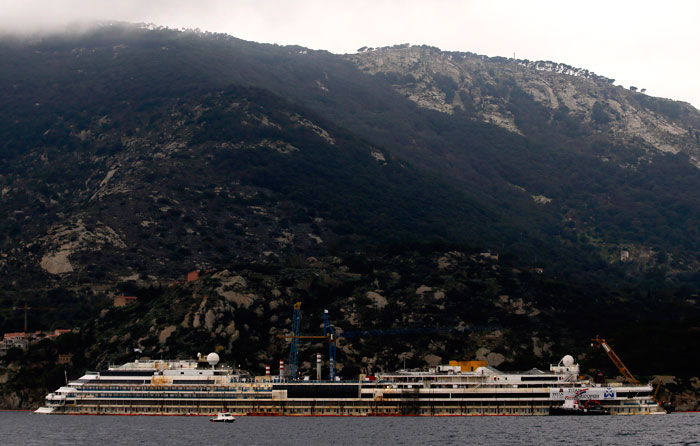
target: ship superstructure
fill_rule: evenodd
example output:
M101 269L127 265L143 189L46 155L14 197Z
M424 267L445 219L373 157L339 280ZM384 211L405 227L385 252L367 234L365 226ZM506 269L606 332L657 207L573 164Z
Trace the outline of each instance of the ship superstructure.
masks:
M255 376L218 365L218 355L212 353L203 361L136 361L97 372L89 372L46 396L46 406L39 409L38 413L71 414L106 414L213 415L223 412L239 415L387 416L396 415L450 416L465 415L548 415L550 407L560 405L571 398L596 400L613 414L647 414L662 413L652 398L652 387L648 385L595 384L579 375L579 365L568 355L546 372L535 369L526 372L508 373L485 365L467 368L462 365L443 365L419 371L405 370L352 380L317 381L284 379L286 374Z

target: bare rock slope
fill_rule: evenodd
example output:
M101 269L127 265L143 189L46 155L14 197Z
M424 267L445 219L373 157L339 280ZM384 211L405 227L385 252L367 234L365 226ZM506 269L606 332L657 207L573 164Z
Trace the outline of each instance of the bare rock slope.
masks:
M614 85L614 80L560 63L487 57L468 53L444 52L432 47L399 45L394 47L366 49L346 57L365 72L389 76L396 91L423 107L450 114L459 109L474 111L475 119L492 123L515 133L524 133L510 105L512 90L516 87L553 113L558 111L574 116L597 127L596 131L623 145L637 139L653 150L673 153L686 152L695 164L700 166L700 112L689 104L657 98Z

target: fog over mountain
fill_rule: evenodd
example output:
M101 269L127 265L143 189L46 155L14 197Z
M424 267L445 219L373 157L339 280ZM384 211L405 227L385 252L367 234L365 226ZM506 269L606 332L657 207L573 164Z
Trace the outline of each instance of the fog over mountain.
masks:
M267 43L292 44L339 53L351 53L362 46L375 47L390 46L398 43L425 44L453 51L470 51L486 55L536 60L551 60L587 68L615 79L620 85L645 88L653 95L700 104L700 86L694 77L700 67L695 55L700 35L694 19L700 15L700 6L692 2L672 1L663 3L623 1L611 2L596 0L586 3L585 7L548 0L534 2L501 1L496 3L437 0L427 6L422 1L364 0L348 4L315 0L305 0L292 3L277 0L243 1L206 0L195 2L172 0L101 2L82 0L1 0L0 29L23 33L41 30L67 30L77 23L112 20L151 23L174 28L186 28L231 34L243 39Z

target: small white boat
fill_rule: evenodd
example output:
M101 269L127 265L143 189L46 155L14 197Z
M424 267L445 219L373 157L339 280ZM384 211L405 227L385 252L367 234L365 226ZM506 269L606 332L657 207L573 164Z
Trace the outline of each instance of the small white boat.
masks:
M601 406L599 402L594 400L587 400L582 403L576 398L566 399L562 406L550 406L549 411L549 415L610 415L610 411Z
M212 422L218 422L231 423L235 421L236 421L235 417L229 413L225 412L223 413L218 413L216 417L209 420Z

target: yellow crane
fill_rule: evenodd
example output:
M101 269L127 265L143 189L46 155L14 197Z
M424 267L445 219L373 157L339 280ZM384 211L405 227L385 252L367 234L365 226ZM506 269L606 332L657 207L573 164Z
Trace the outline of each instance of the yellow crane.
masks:
M660 405L661 403L658 399L658 394L662 383L662 379L660 378L659 377L652 399Z
M641 384L632 374L617 355L606 341L606 340L596 335L596 337L592 339L592 346L597 346L602 348L618 369L621 374L632 384L636 385Z

